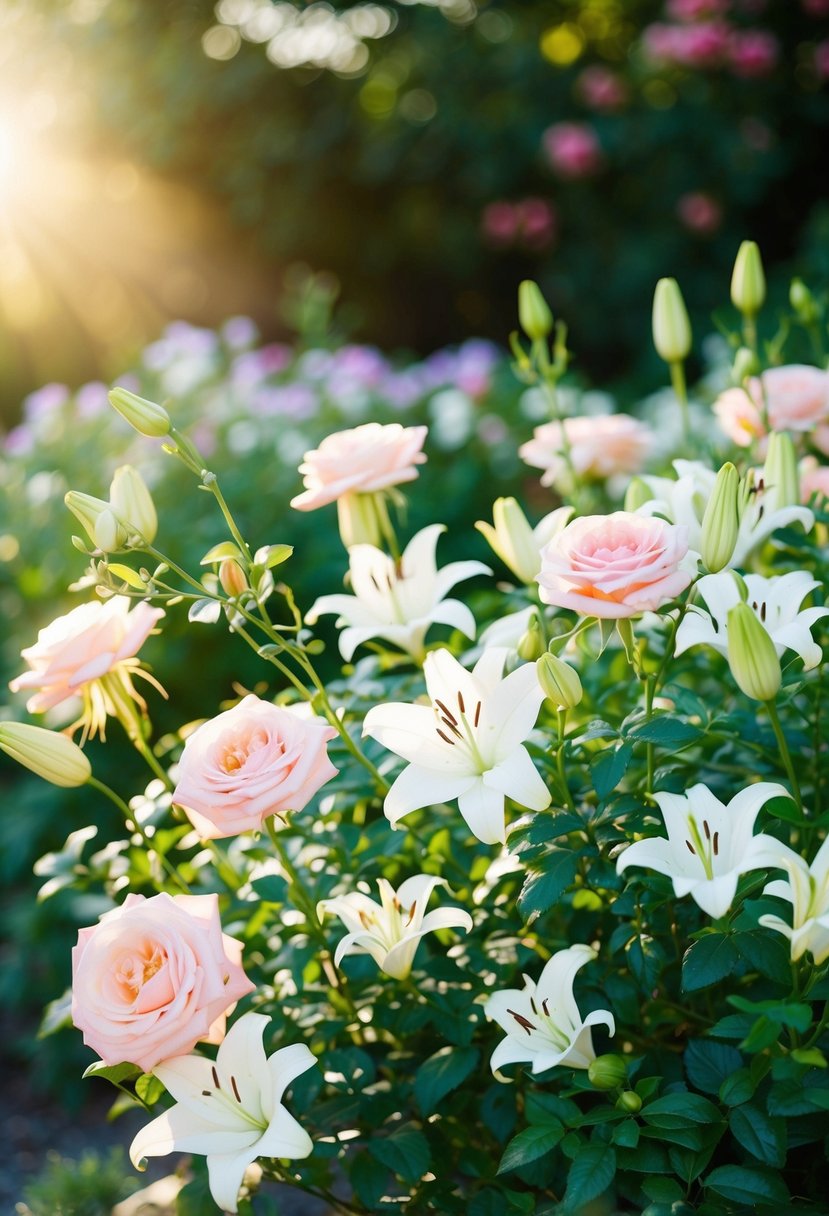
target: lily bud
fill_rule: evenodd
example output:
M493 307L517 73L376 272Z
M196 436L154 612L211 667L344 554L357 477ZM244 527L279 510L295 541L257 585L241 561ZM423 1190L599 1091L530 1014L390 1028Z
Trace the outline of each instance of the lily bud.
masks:
M104 552L109 552L123 546L127 539L127 531L119 524L112 511L109 503L87 494L71 490L65 495L64 502L83 526L93 544Z
M528 662L537 660L545 651L545 645L538 617L535 613L531 616L527 629L520 639L517 646L517 652L520 658Z
M520 326L532 341L545 339L553 329L553 316L537 284L530 280L524 280L519 284L518 297L518 309Z
M743 346L736 351L732 367L732 379L735 384L742 386L748 378L759 373L761 369L758 358L750 348Z
M813 325L819 318L819 309L812 293L801 278L796 278L791 281L789 296L790 305L803 325Z
M627 1073L626 1061L618 1054L606 1054L598 1057L591 1062L588 1068L588 1078L595 1089L610 1090L617 1088L624 1083Z
M236 598L249 588L245 574L238 562L231 558L226 558L220 564L218 573L219 581L226 595L232 598Z
M131 532L135 532L150 545L154 539L158 525L157 514L149 491L140 473L133 466L125 465L116 469L110 488L110 505L122 524Z
M728 659L732 674L739 688L752 699L765 702L773 700L779 690L782 680L781 669L774 642L750 606L742 602L730 609L727 618L728 642Z
M625 496L624 505L624 511L634 513L642 506L654 498L654 493L642 478L634 477L628 486Z
M344 547L348 549L357 544L369 544L375 547L380 547L381 537L377 510L373 494L347 493L337 499L338 521L340 534Z
M475 526L485 538L495 553L521 582L532 586L541 568L540 548L536 540L532 529L521 507L513 496L494 500L493 509L493 526L484 521L477 521Z
M172 423L168 413L162 406L141 397L119 386L108 393L109 402L118 413L136 430L147 437L160 438L167 436L170 432Z
M763 306L766 294L765 276L759 248L755 241L744 240L741 245L736 257L731 280L731 298L734 305L744 315L755 316Z
M642 1101L638 1094L631 1090L628 1090L619 1095L616 1104L616 1108L631 1114L637 1114L641 1109L642 1105Z
M763 479L768 510L778 510L785 507L800 505L800 483L795 448L791 435L787 432L773 432L769 435L767 454L763 469Z
M652 328L654 345L661 358L668 364L680 362L686 358L691 349L692 335L690 321L680 289L674 278L663 278L658 281L654 294L652 317Z
M704 565L712 573L717 573L727 566L734 552L739 532L739 520L738 500L740 489L740 480L736 467L728 461L719 471L710 497L707 503L702 521L701 554Z
M81 748L65 735L27 723L3 722L0 726L0 749L16 761L42 778L60 787L71 788L83 785L91 778L91 764Z
M558 709L570 709L575 707L581 702L583 695L582 685L578 673L564 661L550 653L546 653L538 659L536 666L538 681L545 695L552 705Z

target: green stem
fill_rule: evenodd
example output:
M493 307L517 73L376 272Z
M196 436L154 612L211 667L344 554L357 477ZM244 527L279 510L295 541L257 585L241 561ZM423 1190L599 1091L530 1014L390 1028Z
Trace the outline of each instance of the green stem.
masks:
M686 444L690 441L690 421L687 388L683 360L674 360L669 364L672 388L680 405L682 423L683 437Z
M653 794L655 771L655 751L653 742L646 742L646 749L647 775L646 794L650 799ZM652 717L655 688L655 677L648 674L645 678L645 700L646 722L650 721Z
M793 796L803 814L803 802L799 784L785 736L779 718L775 702L772 700L765 702L777 742L780 755L791 785Z
M564 764L564 748L567 714L567 709L558 709L558 745L556 751L556 764L558 776L564 792L566 804L571 811L575 811L575 804L566 775Z
M183 893L191 894L190 887L181 876L175 866L170 863L164 854L156 848L146 834L142 825L124 800L108 786L94 777L90 777L87 783L107 797L123 814L128 827L134 829L140 837L149 856L156 855L168 875L181 889Z
M251 563L252 554L238 527L220 488L215 474L207 473L203 475L203 483L213 495L223 515L231 534L242 552Z
M141 738L134 738L133 741L136 748L142 757L156 776L161 780L168 791L174 790L174 784L167 773L157 760L149 746Z

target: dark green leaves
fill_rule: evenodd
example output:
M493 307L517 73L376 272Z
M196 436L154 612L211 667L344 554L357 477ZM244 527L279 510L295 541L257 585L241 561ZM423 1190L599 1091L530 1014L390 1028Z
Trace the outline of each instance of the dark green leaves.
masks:
M565 1128L560 1122L551 1121L543 1124L533 1125L518 1133L508 1144L501 1159L498 1169L499 1174L516 1169L544 1156L559 1143L565 1133Z
M368 1149L372 1156L406 1181L418 1181L428 1170L431 1158L428 1142L422 1132L409 1127L403 1127L388 1136L375 1134L369 1142Z
M761 1206L769 1204L786 1204L789 1199L788 1190L778 1175L765 1170L732 1165L727 1165L714 1169L705 1182L706 1186L725 1198L738 1203Z
M738 953L730 937L724 934L712 933L694 942L684 954L682 966L682 987L685 992L691 992L711 986L731 973L739 959Z
M479 1052L473 1047L455 1047L449 1046L441 1049L426 1061L418 1070L415 1082L415 1094L420 1108L424 1115L432 1114L438 1107L442 1099L461 1084L475 1068L479 1059Z
M522 914L526 917L546 911L554 905L574 880L578 867L578 858L575 853L564 850L553 850L538 864L544 867L537 872L528 874L518 899L518 905Z
M617 1163L615 1150L608 1145L597 1143L591 1143L578 1151L569 1172L563 1203L564 1212L576 1212L585 1205L602 1194L611 1184L615 1176Z

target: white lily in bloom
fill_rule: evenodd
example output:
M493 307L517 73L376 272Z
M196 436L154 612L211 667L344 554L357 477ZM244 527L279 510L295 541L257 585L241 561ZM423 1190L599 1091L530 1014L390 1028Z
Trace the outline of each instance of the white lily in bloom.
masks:
M823 963L829 956L829 838L823 843L810 866L794 855L785 863L788 880L776 880L766 885L764 894L778 897L792 903L792 926L773 914L762 915L759 919L760 924L785 934L790 939L792 960L796 961L807 951L811 952L816 965Z
M453 907L439 908L425 914L425 908L435 887L446 885L445 879L421 873L404 881L396 891L383 877L377 881L381 899L380 905L359 891L319 902L317 912L320 917L329 912L336 914L350 932L339 942L334 958L335 966L349 954L369 954L386 974L396 979L405 979L409 974L420 939L427 933L446 928L461 928L469 933L473 924L471 916L462 909Z
M380 549L368 544L356 544L349 549L350 580L355 595L336 594L319 597L305 617L313 625L321 615L332 613L338 616L337 626L345 626L339 638L339 648L344 659L349 662L357 646L371 638L382 638L398 646L419 661L423 657L425 636L432 623L443 623L458 629L468 637L475 637L475 621L469 608L459 601L443 597L458 582L478 574L490 574L491 570L481 562L471 560L450 563L441 570L437 570L435 553L438 536L446 530L445 525L435 524L424 528L413 537L397 563Z
M606 1026L611 1036L615 1034L615 1019L609 1010L595 1010L582 1019L573 994L574 977L580 968L596 957L596 952L587 945L574 945L553 955L544 967L537 984L524 974L524 990L506 990L494 993L483 1008L487 1017L498 1022L507 1035L491 1056L491 1067L496 1076L503 1065L529 1062L534 1074L558 1065L587 1069L595 1058L590 1027L601 1024Z
M297 1077L317 1062L305 1044L292 1044L266 1058L262 1039L269 1017L248 1012L233 1025L219 1048L215 1062L196 1054L171 1058L152 1070L177 1103L141 1130L130 1145L130 1158L137 1169L146 1157L163 1156L175 1151L206 1155L210 1190L217 1205L224 1211L236 1213L238 1196L247 1167L258 1157L299 1159L307 1157L314 1147L310 1137L282 1104L283 1093Z
M726 806L703 784L694 785L684 795L662 792L653 794L662 813L668 836L643 839L630 845L617 859L617 872L621 873L632 865L654 870L671 878L677 898L690 894L701 909L715 919L727 913L735 896L739 875L755 869L784 868L786 860L797 856L786 846L767 834L753 835L754 823L761 807L773 797L791 797L782 784L759 782L739 792Z
M485 521L477 521L475 526L485 538L495 553L521 582L532 586L541 568L541 551L566 525L573 513L573 508L568 506L560 507L548 514L532 529L522 509L514 498L497 498L493 505L493 516L494 526Z
M716 480L716 471L698 461L674 460L673 466L677 474L676 479L643 475L639 476L655 496L636 510L638 514L663 517L670 522L687 526L689 550L701 552L703 515ZM747 557L774 532L798 522L809 532L814 522L813 513L806 507L795 505L777 506L775 490L759 478L742 513L737 541L728 566L742 567Z
M771 638L779 657L788 648L802 657L805 671L821 663L822 649L812 638L810 630L817 621L829 614L829 607L814 607L800 610L801 603L808 594L820 585L805 571L795 571L787 574L768 578L751 574L742 577L747 593L747 602ZM698 580L694 589L704 600L708 610L692 603L677 630L675 654L679 655L693 646L707 644L728 658L728 614L742 599L737 577L730 571L724 570L717 574L707 575Z
M506 836L504 802L507 795L520 805L539 812L548 806L552 798L523 744L534 725L544 695L533 664L525 664L502 679L507 649L489 648L469 673L445 648L430 652L423 667L430 705L394 703L372 707L366 716L363 731L409 762L386 795L384 811L393 827L412 810L457 799L461 814L475 837L487 844L504 843Z

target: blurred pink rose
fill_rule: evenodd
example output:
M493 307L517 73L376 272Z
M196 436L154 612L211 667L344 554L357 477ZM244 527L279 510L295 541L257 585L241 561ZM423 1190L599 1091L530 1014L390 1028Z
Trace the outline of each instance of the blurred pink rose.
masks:
M81 929L73 953L72 1019L88 1046L95 1050L107 1066L129 1061L148 1073L163 1060L190 1052L197 1041L220 1042L224 1036L226 1014L240 998L255 989L241 967L242 943L222 933L216 895L187 896L163 894L148 899L136 894L128 895L123 905L104 914L96 926Z
M804 504L808 504L814 494L829 498L829 465L820 464L814 456L807 456L800 462L799 467L801 498Z
M483 234L493 245L510 245L514 240L518 231L518 218L515 207L512 203L504 201L496 201L489 204L484 208L481 219L481 226Z
M764 392L770 430L808 432L818 428L814 439L821 448L822 433L829 418L829 373L811 366L794 364L770 369L762 373L762 387L759 378L751 378L746 389L736 387L723 391L714 404L714 411L723 430L737 446L748 447L756 440L763 440L767 432L762 418L762 404Z
M708 235L717 230L722 220L722 211L718 202L710 195L700 190L682 195L677 203L677 214L686 228L701 235Z
M595 110L602 112L613 112L623 107L629 99L629 93L627 85L623 78L609 68L596 64L585 68L580 74L576 82L577 93L586 105Z
M132 601L126 596L115 596L105 601L94 601L79 606L39 631L36 643L21 652L30 669L10 682L13 692L23 691L33 693L27 703L28 712L43 712L82 692L84 686L103 677L122 665L134 669L138 663L130 663L164 612L141 601L130 610Z
M526 463L545 471L541 479L542 486L554 486L566 475L569 467L562 453L562 425L569 443L571 461L577 476L601 479L620 473L640 473L652 446L653 436L647 426L629 415L613 414L579 417L545 423L534 429L534 437L519 447L519 454Z
M806 13L810 16L818 17L829 16L829 0L801 0L801 6Z
M519 244L534 250L546 248L555 235L557 220L556 212L550 203L543 199L535 197L529 197L515 202L497 201L487 205L482 214L481 225L483 234L490 244L503 247Z
M814 64L817 75L822 79L829 79L829 40L820 42L815 48L814 53Z
M728 53L730 64L735 75L744 78L753 78L767 75L775 69L779 55L779 42L770 32L755 29L751 30L733 31L729 38Z
M249 694L235 707L204 723L187 739L179 765L177 784L172 796L173 803L182 807L202 838L222 838L261 828L269 816L302 809L316 792L338 772L327 756L326 745L338 732L321 719L276 706Z
M681 22L693 22L702 19L724 14L730 9L730 0L668 0L666 7L666 12L671 19Z
M544 603L574 610L585 616L613 619L624 618L655 610L675 597L691 583L694 574L680 565L688 550L687 527L670 524L660 519L621 511L610 514L581 517L570 523L541 550L542 567L537 579L540 585L540 597Z
M656 23L646 28L643 34L643 44L646 54L658 62L690 68L708 68L720 66L726 59L731 31L731 27L725 22L717 19L694 24L676 25Z
M603 165L603 156L600 144L594 130L589 124L573 122L559 122L547 128L542 137L545 151L552 168L562 177L574 180L594 175Z
M427 432L427 426L405 427L398 423L367 423L353 429L337 432L326 437L317 449L307 452L299 469L306 487L305 492L291 500L291 506L300 510L311 510L332 502L349 493L369 493L415 479L418 474L415 466L426 461L426 455L421 451Z

